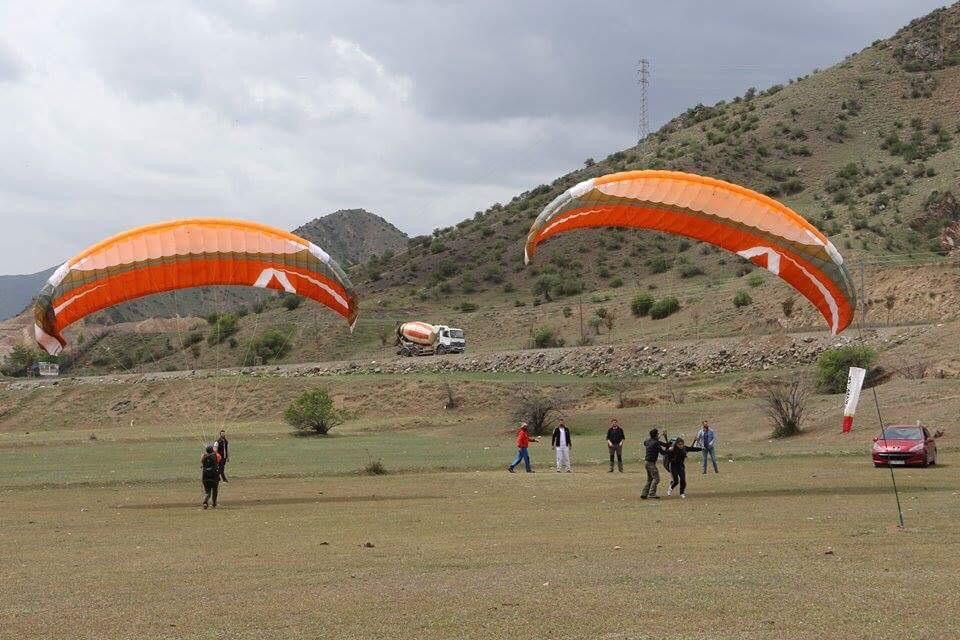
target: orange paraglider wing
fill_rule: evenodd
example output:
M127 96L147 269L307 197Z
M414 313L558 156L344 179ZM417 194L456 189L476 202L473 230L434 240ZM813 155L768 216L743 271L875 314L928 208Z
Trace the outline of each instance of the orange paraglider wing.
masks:
M358 315L357 298L347 275L329 255L311 242L287 232L257 223L223 219L187 219L149 225L125 232L92 246L66 262L52 275L37 297L34 310L36 341L49 353L55 355L67 344L62 334L66 327L87 315L122 302L161 292L200 286L235 285L277 289L316 300L347 319L352 329Z
M579 183L553 200L537 218L528 234L524 258L529 264L540 243L553 236L570 230L592 227L629 227L670 233L709 243L735 253L779 276L810 301L821 312L834 335L842 331L853 321L856 305L855 288L841 256L829 239L798 214L781 203L747 188L716 179L682 172L647 170L606 175Z

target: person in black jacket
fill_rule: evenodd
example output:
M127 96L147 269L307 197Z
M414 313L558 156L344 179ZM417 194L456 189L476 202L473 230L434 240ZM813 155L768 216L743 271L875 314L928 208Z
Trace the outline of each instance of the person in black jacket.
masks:
M680 497L685 499L686 487L685 464L686 455L688 451L702 451L702 448L696 447L686 447L683 438L677 438L672 445L670 445L664 455L665 459L669 461L669 468L672 478L670 486L667 493L668 496L672 495L672 491L679 486Z
M217 508L218 492L218 487L220 479L220 457L212 445L208 445L205 451L201 458L202 478L202 484L204 492L204 498L202 504L203 508L207 509L212 499L212 507Z
M572 441L570 432L562 418L557 426L554 430L552 436L552 445L556 452L556 470L558 473L563 471L567 472L571 472L570 456L570 450L572 447Z
M225 475L225 466L229 459L229 445L228 440L225 434L225 430L220 430L219 437L216 442L216 450L220 458L219 463L219 476L222 481L229 482Z
M610 427L607 432L606 439L608 447L610 462L609 472L613 473L614 469L615 458L620 472L623 473L623 465L622 452L625 435L616 418L612 418Z
M647 481L641 493L641 499L660 499L656 494L660 476L657 464L657 460L660 454L666 452L666 443L659 441L659 429L651 429L649 433L649 438L643 442L645 453L645 468L647 475Z

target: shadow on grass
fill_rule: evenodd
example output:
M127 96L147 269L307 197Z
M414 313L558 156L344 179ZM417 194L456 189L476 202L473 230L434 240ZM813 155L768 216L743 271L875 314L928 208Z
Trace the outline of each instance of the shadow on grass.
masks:
M892 494L894 489L888 484L884 486L860 486L842 485L817 487L765 489L750 489L726 491L699 490L694 484L692 493L705 497L742 498L825 496L859 496ZM939 486L901 487L900 494L912 494L920 492L941 492L954 491L955 487Z
M439 500L445 496L430 495L383 496L374 495L365 496L311 496L267 498L259 499L249 498L231 499L225 496L220 498L220 506L225 506L231 508L244 508L264 506L308 504L344 504L400 501ZM114 507L120 509L159 510L190 508L197 508L200 504L200 499L188 502L168 502L121 504Z

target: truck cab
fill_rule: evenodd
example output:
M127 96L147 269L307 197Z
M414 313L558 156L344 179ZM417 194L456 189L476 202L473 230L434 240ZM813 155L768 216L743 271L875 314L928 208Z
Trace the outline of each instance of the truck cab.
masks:
M435 350L437 354L452 353L463 353L465 350L465 337L462 329L450 327L445 325L438 325L437 342Z

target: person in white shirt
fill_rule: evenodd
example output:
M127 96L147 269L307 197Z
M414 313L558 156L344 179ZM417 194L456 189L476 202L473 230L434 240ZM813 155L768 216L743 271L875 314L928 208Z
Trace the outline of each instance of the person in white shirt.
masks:
M572 446L572 442L570 432L562 418L553 432L552 437L552 445L556 452L556 472L571 472L570 455L570 450Z

